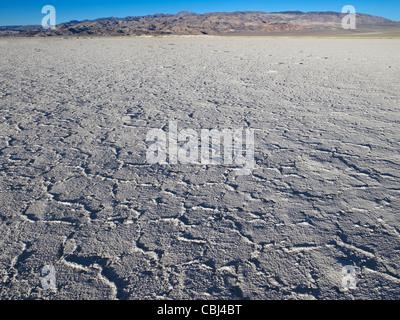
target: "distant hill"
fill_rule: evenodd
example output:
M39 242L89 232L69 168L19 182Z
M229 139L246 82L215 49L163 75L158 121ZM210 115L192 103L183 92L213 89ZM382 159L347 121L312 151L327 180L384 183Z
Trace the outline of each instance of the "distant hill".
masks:
M124 18L113 17L81 21L72 21L58 25L56 30L45 30L38 26L16 26L0 27L0 35L7 36L129 36L152 35L201 35L258 34L287 31L328 31L343 30L341 24L345 14L334 12L306 12L294 11L267 13L255 11L247 12L221 12L198 14L188 11L183 11L175 15L167 14L157 14L145 16L132 16ZM400 22L393 21L388 19L364 14L357 14L357 27L373 29L386 28L400 28Z

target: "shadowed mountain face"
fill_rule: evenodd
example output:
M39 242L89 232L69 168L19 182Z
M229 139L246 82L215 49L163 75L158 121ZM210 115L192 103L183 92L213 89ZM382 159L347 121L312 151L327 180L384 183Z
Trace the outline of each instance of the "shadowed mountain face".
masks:
M40 26L20 27L0 27L0 34L31 36L66 36L70 35L93 36L114 36L155 35L197 35L206 34L211 35L244 34L255 34L284 31L318 30L331 31L342 29L342 20L345 14L333 12L305 12L295 11L274 13L256 12L235 12L229 13L223 12L199 14L188 11L183 11L175 15L165 14L158 14L146 16L119 18L105 18L89 21L73 21L58 25L56 30L43 30ZM400 28L400 22L392 21L384 18L362 14L357 14L357 26L363 28L382 28L389 27Z

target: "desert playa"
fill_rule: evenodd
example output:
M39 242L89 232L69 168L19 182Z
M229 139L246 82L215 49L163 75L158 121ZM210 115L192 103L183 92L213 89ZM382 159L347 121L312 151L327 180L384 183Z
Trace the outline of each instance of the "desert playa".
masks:
M0 38L0 299L398 299L400 284L400 83L400 39L361 38L281 37L168 36L162 37ZM254 129L254 169L250 175L236 175L230 165L150 164L146 161L146 134L153 128L166 130L172 120L182 129ZM354 266L357 279L356 289L344 290L342 268L347 265ZM47 265L54 266L56 284L50 291L41 286L42 268Z

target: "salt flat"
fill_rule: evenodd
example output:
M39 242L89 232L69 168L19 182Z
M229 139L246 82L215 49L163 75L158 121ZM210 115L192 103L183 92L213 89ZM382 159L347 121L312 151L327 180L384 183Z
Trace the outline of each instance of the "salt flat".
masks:
M166 37L161 38L27 39L0 39L0 298L8 299L398 299L400 286L400 85L400 39L343 39L232 37ZM146 162L146 133L153 128L167 129L169 121L176 121L180 128L202 129L251 128L255 130L255 168L251 175L236 176L231 167L223 165L151 165ZM346 291L342 289L342 268L347 265L355 266L358 287ZM41 269L51 264L56 271L56 290L45 290L41 284Z

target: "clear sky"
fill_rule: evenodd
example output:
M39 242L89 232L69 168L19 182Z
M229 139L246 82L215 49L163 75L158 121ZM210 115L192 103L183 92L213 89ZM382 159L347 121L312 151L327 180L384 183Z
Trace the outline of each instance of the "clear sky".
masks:
M342 7L346 5L353 5L358 13L366 13L400 21L400 0L364 0L360 1L350 0L307 0L303 1L295 0L207 0L200 1L174 0L147 0L141 1L127 0L15 0L0 0L0 25L26 25L30 24L39 25L44 16L41 12L41 8L45 5L52 5L56 8L57 16L57 24L73 20L80 20L114 16L118 17L135 16L158 13L175 13L186 10L201 13L223 11L229 12L238 11L261 11L270 12L294 10L306 11L333 11L340 12Z

